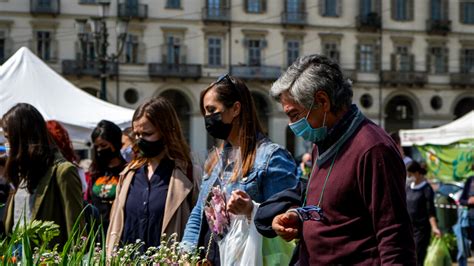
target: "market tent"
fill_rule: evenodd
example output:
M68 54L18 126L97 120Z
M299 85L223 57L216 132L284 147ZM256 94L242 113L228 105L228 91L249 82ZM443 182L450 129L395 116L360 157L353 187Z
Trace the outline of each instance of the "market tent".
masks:
M437 128L427 129L401 130L400 135L402 146L412 146L416 147L426 162L429 173L431 176L446 182L455 181L461 181L474 174L472 167L474 155L474 111L471 112L452 122Z
M87 143L90 137L90 133L100 120L104 119L112 121L122 128L129 126L133 115L133 110L115 105L101 100L91 95L76 87L53 70L26 47L22 47L7 61L0 68L0 117L13 106L18 103L28 103L34 106L39 110L46 120L57 120L65 126L69 133L71 138L76 145Z

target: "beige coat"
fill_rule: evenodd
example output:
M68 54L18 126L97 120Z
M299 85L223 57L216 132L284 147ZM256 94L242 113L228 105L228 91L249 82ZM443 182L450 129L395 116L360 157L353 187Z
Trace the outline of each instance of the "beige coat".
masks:
M187 170L187 165L179 161L175 161L176 165L171 176L167 194L161 234L165 233L168 236L174 233L178 233L178 240L182 238L184 230L192 209L196 203L198 196L202 170L197 167L193 167L193 183L186 175ZM119 244L121 238L124 225L124 208L127 200L128 190L136 171L126 167L120 175L119 182L116 189L116 198L112 206L110 217L110 222L106 239L106 244L107 256L111 256L114 246Z

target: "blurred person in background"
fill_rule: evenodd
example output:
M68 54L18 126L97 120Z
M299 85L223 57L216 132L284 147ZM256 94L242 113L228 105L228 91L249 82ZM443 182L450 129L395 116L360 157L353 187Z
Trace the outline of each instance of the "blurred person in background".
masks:
M400 153L403 159L403 161L406 167L412 163L413 159L405 154L403 147L401 145L401 141L398 130L397 132L390 133L390 136L394 141L395 142Z
M474 175L469 177L468 177L465 182L461 196L459 201L461 205L466 206L468 209L469 225L469 230L468 234L471 241L471 249L474 250ZM471 166L471 170L474 171L474 160Z
M58 122L54 120L48 120L47 123L47 128L59 150L65 159L72 163L77 167L79 175L81 180L82 188L83 193L86 193L87 189L87 184L85 176L85 172L79 165L78 158L74 151L73 146L68 133L66 129Z
M5 168L5 175L15 188L14 193L10 193L4 218L6 232L10 234L17 223L23 224L23 218L28 222L33 220L52 221L60 227L60 234L51 241L51 245L64 244L72 234L73 226L82 210L83 206L82 199L82 187L76 166L64 159L47 130L45 121L37 109L30 104L18 103L5 113L2 119L2 126L10 148Z
M434 204L434 192L430 185L425 178L426 171L417 161L413 161L407 168L407 172L412 181L408 186L406 190L407 202L407 207L413 226L413 230L416 248L417 259L418 265L422 265L426 256L428 245L429 245L432 233L437 237L441 237L441 232L437 225L436 212Z
M312 157L310 153L304 153L302 156L301 162L297 170L297 176L298 178L307 180L308 179L312 169Z
M116 195L116 189L120 174L125 167L126 163L120 152L122 145L122 131L117 125L112 122L102 119L94 129L91 135L91 139L93 144L93 154L90 172L90 179L88 193L88 198L93 205L99 210L101 221L106 234L109 222L110 211Z
M177 114L171 103L165 97L157 97L149 100L138 107L133 115L132 124L133 131L136 138L136 148L138 152L136 156L121 174L117 189L117 195L111 211L109 228L106 243L109 257L115 247L135 242L139 240L144 241L143 251L152 246L159 247L163 233L169 236L176 233L178 241L182 237L184 229L192 208L195 204L199 190L201 171L198 167L193 167L190 155L190 149L184 138Z
M135 137L134 136L133 131L131 127L126 127L122 132L122 143L121 154L124 159L129 163L134 158L134 154L133 147Z

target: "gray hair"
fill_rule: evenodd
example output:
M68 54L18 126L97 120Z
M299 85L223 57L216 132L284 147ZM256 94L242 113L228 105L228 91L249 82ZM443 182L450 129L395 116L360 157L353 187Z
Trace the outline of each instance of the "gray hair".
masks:
M315 92L320 91L326 92L329 97L331 104L331 112L336 113L344 107L348 107L352 102L352 84L350 80L345 79L338 64L324 56L316 54L300 57L296 60L277 81L273 83L270 92L271 96L279 101L281 94L288 91L290 97L305 108L309 109L314 101Z

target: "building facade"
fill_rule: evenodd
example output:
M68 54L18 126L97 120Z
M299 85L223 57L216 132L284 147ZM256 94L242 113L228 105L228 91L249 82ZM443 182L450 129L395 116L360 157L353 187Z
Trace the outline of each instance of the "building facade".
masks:
M107 100L133 109L148 98L161 94L172 101L179 115L187 138L196 154L203 154L213 141L207 136L199 107L199 92L222 74L227 73L244 79L254 96L259 116L269 136L297 155L310 147L295 137L287 127L288 121L280 107L268 94L271 84L298 56L316 53L325 54L340 63L347 77L353 81L354 101L366 115L388 131L401 129L433 127L447 123L474 108L474 0L218 0L111 0L106 20L109 36L109 54L117 50L117 35L114 29L121 18L129 19L128 31L118 62L108 65ZM93 24L88 24L85 34L78 38L76 19L87 19L98 15L98 0L0 0L0 60L5 60L21 46L27 46L54 69L80 88L98 97L100 89L99 71L94 41Z

